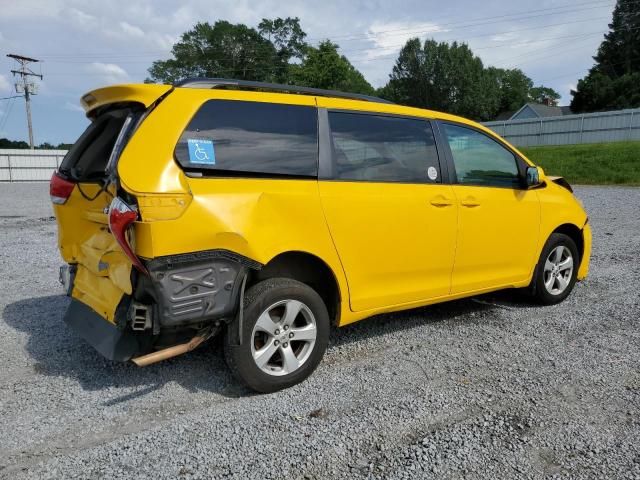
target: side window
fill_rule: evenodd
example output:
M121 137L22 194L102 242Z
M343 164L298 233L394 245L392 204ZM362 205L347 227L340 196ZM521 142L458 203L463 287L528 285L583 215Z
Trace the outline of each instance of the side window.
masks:
M515 155L499 143L488 136L475 130L461 126L444 123L444 130L452 153L457 179L460 184L468 184L518 188L520 183L517 161Z
M312 176L317 176L318 153L317 140L317 111L315 107L255 102L220 100L210 100L203 104L183 133L175 149L175 158L184 169L201 169L238 174Z
M430 124L426 121L379 115L336 112L329 112L329 120L333 147L334 169L334 178L346 180L380 182L428 183L440 182L440 170L434 138Z

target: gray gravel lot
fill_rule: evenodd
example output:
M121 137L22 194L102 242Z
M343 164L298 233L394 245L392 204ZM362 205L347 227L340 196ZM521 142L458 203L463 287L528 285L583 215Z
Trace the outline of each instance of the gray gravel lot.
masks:
M285 392L257 396L236 385L226 369L217 344L145 369L108 362L66 328L61 319L67 303L57 283L58 255L46 184L5 185L0 183L0 269L2 273L0 337L0 478L12 478L407 478L640 478L640 188L581 187L576 190L589 211L595 237L591 274L562 305L542 308L528 304L511 291L367 320L335 332L324 362L308 381Z

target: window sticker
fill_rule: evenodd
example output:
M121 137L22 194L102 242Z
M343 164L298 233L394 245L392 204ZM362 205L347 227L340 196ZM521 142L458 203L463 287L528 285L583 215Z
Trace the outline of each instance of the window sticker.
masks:
M428 178L433 181L435 181L437 178L437 171L435 167L431 166L428 169Z
M213 165L216 163L213 141L202 139L187 139L188 146L189 158L190 163Z

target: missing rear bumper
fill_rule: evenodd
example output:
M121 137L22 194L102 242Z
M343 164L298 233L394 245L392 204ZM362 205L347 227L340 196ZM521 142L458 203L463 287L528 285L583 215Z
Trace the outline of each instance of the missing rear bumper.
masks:
M247 258L225 250L212 250L200 252L157 258L147 263L153 290L153 296L158 306L157 313L160 327L179 327L205 323L218 320L231 319L237 312L242 282L249 269L259 269L262 265Z
M107 359L115 361L127 361L136 355L139 351L141 346L136 335L129 330L121 330L115 325L109 322L89 307L78 300L72 299L63 320L81 337Z

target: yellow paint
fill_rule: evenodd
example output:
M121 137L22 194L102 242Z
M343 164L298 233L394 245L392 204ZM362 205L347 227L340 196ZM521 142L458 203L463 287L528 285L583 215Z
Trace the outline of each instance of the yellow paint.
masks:
M578 271L579 279L587 275L592 235L584 211L570 192L552 182L541 172L545 187L529 191L456 185L425 185L244 178L188 178L173 159L173 152L180 135L202 103L212 98L282 103L398 114L454 121L479 128L505 144L500 137L480 125L460 117L396 105L300 95L226 90L177 88L154 108L124 149L117 167L122 187L137 198L142 220L135 224L133 238L137 255L147 258L213 249L228 249L265 264L279 254L291 251L307 252L321 259L334 273L342 297L339 320L341 326L372 315L450 300L508 287L528 286L545 240L559 225L570 224L583 229L585 254ZM106 193L90 204L78 195L77 188L65 206L54 206L60 227L60 248L65 261L80 264L73 295L113 322L113 311L124 294L129 294L131 265L106 230L103 209L112 198ZM138 100L148 106L171 88L165 85L127 85L91 91L95 101L90 108L112 102ZM100 261L110 265L107 271L100 270ZM91 195L91 185L82 187Z
M113 323L115 310L124 294L131 294L132 288L130 277L132 265L124 254L112 235L108 232L107 217L104 211L112 199L113 192L102 192L93 202L85 199L76 186L65 205L53 205L58 224L58 243L63 259L68 263L77 264L78 268L75 279L72 296L88 305L108 320ZM82 184L82 190L90 199L99 191L98 184Z
M89 115L92 110L102 106L117 102L135 102L142 103L147 108L160 97L170 91L172 87L168 85L146 84L123 84L97 89L89 92L81 98L81 105Z
M456 253L452 277L451 293L475 292L480 289L529 282L538 258L537 248L539 243L540 209L538 190L520 190L508 188L492 188L463 185L453 185L458 207L458 229Z
M350 303L352 311L360 311L439 297L449 293L452 265L455 253L457 208L454 201L453 188L449 185L415 185L407 184L321 181L319 185L323 208L351 290ZM430 201L442 201L446 199L452 203L447 206L433 206Z

